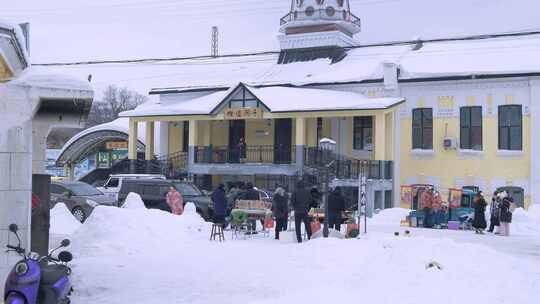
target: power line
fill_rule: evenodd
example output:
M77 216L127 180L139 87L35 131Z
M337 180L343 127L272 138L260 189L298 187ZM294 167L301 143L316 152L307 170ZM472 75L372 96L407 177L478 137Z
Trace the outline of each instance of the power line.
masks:
M260 52L237 53L214 56L210 55L189 56L183 57L151 58L112 60L81 61L73 62L62 62L42 63L32 64L35 66L65 66L88 65L111 64L147 63L167 62L197 60L209 60L223 58L231 58L246 57L266 55L276 55L280 53L280 51L264 51ZM459 37L427 39L400 41L395 41L383 43L378 43L347 47L344 49L355 49L375 47L394 46L399 46L423 43L432 43L458 41L464 41L481 40L506 37L520 37L540 34L540 30L532 30L534 31L501 33L482 35L476 35Z

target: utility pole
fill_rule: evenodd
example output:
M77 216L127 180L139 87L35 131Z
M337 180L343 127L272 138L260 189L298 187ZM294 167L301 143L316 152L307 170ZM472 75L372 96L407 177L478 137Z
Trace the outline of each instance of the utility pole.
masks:
M213 26L212 28L211 45L211 56L214 57L218 57L219 55L218 43L219 41L219 31L217 26Z

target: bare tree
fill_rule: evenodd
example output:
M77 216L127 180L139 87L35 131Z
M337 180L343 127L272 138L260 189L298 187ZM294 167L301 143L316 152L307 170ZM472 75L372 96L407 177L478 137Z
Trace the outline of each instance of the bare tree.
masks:
M101 100L95 100L88 118L87 127L91 127L97 125L109 122L115 120L121 112L131 110L143 103L147 100L147 97L134 91L132 91L127 88L119 88L113 85L109 85L106 89Z

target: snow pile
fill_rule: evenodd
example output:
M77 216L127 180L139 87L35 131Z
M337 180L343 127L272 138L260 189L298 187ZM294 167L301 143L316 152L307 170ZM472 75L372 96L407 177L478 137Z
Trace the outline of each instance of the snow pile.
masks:
M536 235L540 234L540 207L532 205L527 212L522 208L517 208L513 213L511 227L511 233L514 233L524 235Z
M111 252L127 254L140 254L146 252L151 248L167 250L173 244L188 248L190 243L198 239L208 240L209 234L209 224L204 222L200 216L192 216L189 210L187 215L177 216L160 210L150 209L130 209L102 206L98 206L73 237L73 244L74 252L79 256L92 255L98 253L107 254ZM137 201L134 198L131 202Z
M371 220L370 224L387 224L400 226L400 221L405 219L409 215L410 211L409 209L399 208L392 208L390 209L385 209L380 211L379 213L375 214Z
M64 203L58 203L50 210L50 228L49 233L54 234L69 235L75 232L81 225L81 223L75 219L75 218Z
M127 195L127 196L122 208L127 209L146 209L146 208L142 199L139 194L131 192Z

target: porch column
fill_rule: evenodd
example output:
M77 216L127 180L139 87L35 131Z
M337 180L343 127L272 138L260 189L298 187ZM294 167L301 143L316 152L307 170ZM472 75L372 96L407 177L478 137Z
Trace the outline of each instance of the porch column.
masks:
M131 173L135 173L136 169L135 164L136 159L137 161L137 152L138 130L138 123L135 119L131 118L130 118L129 122L128 145L128 158L130 161L130 171Z
M296 134L295 138L296 142L296 165L299 171L299 175L303 175L304 159L305 136L306 132L306 119L302 117L298 117L297 119L296 117Z
M160 123L159 121L159 148L158 155L162 156L166 156L169 155L169 122L165 122L161 121Z
M382 112L375 115L375 137L374 135L375 141L375 151L374 155L376 160L386 160L386 140L385 136L386 132L386 123L385 114L386 113Z
M153 159L154 153L154 122L146 122L146 135L145 156L145 160L149 161Z
M195 150L197 143L198 130L197 129L197 121L195 120L189 120L189 131L188 152L188 168L192 167L195 163Z
M146 131L145 142L146 142L145 149L146 172L146 173L150 174L152 170L151 169L151 161L153 160L155 148L154 145L154 126L155 126L154 122L148 121L150 122L146 122L146 126L145 131Z

